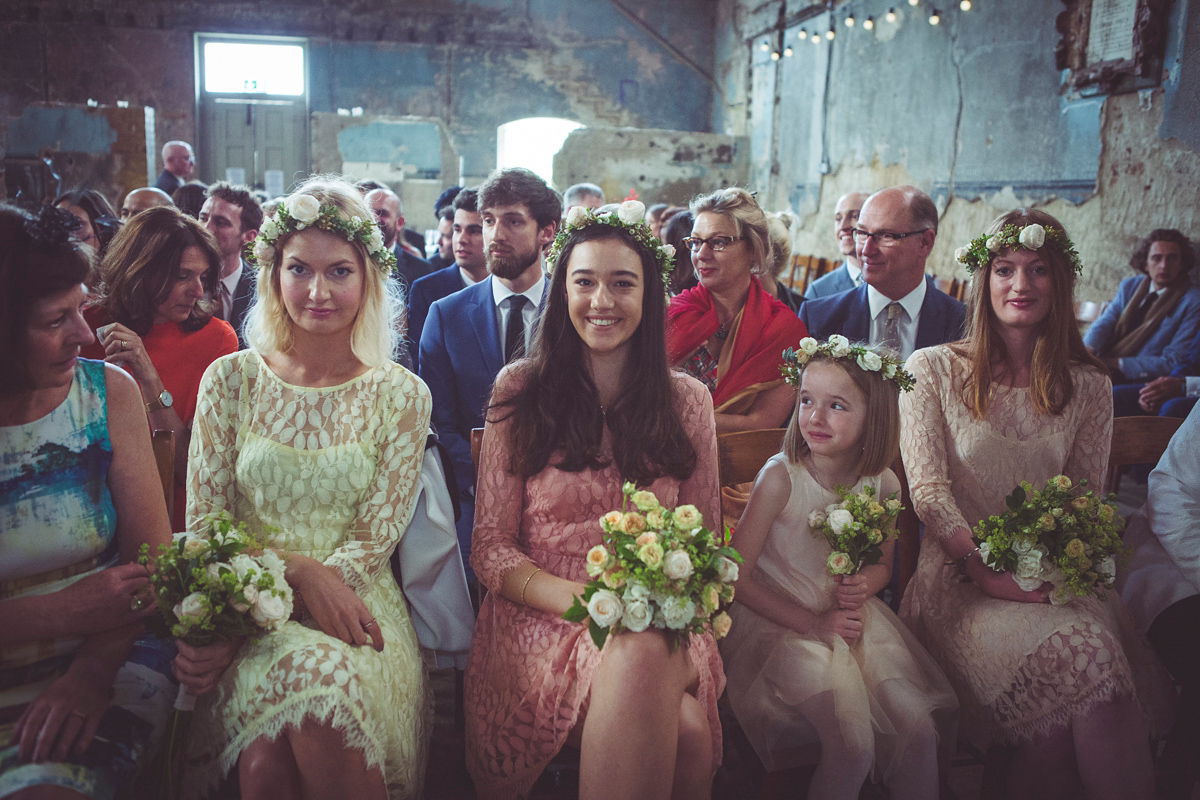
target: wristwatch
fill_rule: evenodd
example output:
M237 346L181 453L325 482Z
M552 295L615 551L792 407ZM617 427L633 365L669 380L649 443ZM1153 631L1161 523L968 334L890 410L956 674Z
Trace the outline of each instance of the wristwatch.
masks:
M173 403L173 396L165 389L154 399L146 404L147 413L152 413L156 411L172 407Z

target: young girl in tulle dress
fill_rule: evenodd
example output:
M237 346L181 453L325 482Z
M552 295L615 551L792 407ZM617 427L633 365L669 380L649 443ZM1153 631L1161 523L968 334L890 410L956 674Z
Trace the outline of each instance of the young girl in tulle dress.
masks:
M848 487L855 493L871 486L880 502L900 490L898 478L888 467L898 455L900 386L912 380L892 356L834 335L825 344L806 338L793 358L790 381L799 381L798 402L780 452L761 470L734 539L745 560L737 585L731 633L721 644L733 712L768 770L794 766L818 740L821 756L807 796L811 798L856 798L871 769L897 799L938 797L939 756L947 756L955 741L958 702L943 673L876 593L888 583L892 569L893 541L883 541L881 559L851 575L831 575L831 545L811 529L809 516L840 500L834 487Z

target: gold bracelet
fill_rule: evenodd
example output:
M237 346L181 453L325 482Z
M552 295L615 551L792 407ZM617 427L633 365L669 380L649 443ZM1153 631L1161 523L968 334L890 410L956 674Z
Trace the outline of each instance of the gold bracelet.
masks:
M526 604L525 596L527 588L532 578L539 572L544 571L538 566L535 570L528 575L522 587L520 595L520 601L522 605Z

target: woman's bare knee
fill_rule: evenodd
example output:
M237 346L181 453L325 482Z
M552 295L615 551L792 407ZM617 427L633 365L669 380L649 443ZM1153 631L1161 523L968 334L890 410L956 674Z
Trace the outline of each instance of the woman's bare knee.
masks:
M249 798L270 797L276 800L298 796L299 788L297 766L288 740L283 735L273 740L262 738L256 739L242 751L237 764L239 781L243 795Z

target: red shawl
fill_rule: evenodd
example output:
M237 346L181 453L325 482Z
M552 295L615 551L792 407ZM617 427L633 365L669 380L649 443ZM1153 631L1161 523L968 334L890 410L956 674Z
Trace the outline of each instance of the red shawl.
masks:
M718 410L753 387L768 388L763 384L774 384L781 379L782 352L789 347L795 347L800 339L808 335L805 325L787 306L763 289L757 277L752 277L746 303L731 331L733 337L732 350L727 369L719 375L717 388L713 396L714 407ZM673 298L668 309L667 346L669 363L677 364L704 343L720 326L711 294L699 285Z

